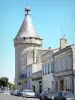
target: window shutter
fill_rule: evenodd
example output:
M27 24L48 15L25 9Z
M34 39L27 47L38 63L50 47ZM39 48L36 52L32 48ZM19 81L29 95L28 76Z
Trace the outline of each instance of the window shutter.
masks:
M72 56L68 55L68 70L71 69L71 57Z
M58 60L58 70L60 73L60 60Z
M46 64L46 69L48 75L48 64Z
M62 68L64 72L65 70L65 61L66 60L62 59Z

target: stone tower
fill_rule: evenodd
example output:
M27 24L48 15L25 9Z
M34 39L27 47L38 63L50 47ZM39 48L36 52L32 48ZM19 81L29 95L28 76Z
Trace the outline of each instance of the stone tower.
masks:
M25 48L26 49L28 47L33 47L31 46L35 47L39 47L38 48L42 47L42 40L38 34L37 33L33 25L30 14L29 13L30 9L31 8L27 7L25 9L26 15L25 13L25 17L22 24L20 29L17 35L14 40L15 54L15 85L18 86L19 77L20 73L21 63L21 54Z

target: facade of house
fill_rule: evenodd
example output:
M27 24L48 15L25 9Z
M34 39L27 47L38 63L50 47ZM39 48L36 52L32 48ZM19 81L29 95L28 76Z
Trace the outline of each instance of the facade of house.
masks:
M50 90L54 92L54 81L53 70L54 72L53 63L53 53L58 51L60 49L50 49L49 47L49 51L44 54L41 56L42 66L42 90L44 91L48 90L49 87L50 89Z
M61 39L60 42L61 43L60 46L60 50L57 52L53 54L54 64L54 85L55 91L64 91L65 90L74 92L75 91L74 86L74 66L73 65L75 57L73 56L75 56L74 51L75 53L74 49L75 51L75 45L71 45L67 46L65 41L67 41L65 39ZM62 46L63 45L65 46Z

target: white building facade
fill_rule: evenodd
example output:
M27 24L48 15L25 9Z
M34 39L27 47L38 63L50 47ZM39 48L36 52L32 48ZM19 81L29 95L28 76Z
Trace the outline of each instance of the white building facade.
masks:
M55 93L57 91L70 91L74 93L75 93L75 78L74 80L75 74L75 70L74 66L75 58L75 44L71 45L68 45L68 47L65 41L67 40L62 38L60 41L61 46L60 44L60 50L57 52L53 54L54 64L54 85L55 91L54 89Z
M47 91L49 87L51 91L54 92L54 78L53 73L54 69L53 64L53 53L59 50L57 49L53 49L55 50L50 49L52 50L48 49L50 50L41 56L42 64L42 89L43 91Z

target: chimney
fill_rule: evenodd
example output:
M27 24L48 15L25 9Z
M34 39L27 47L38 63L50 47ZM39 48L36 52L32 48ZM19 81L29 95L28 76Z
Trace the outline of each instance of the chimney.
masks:
M63 38L61 38L60 41L60 49L62 49L66 47L67 45L67 39Z
M48 47L48 50L51 50L51 47Z

